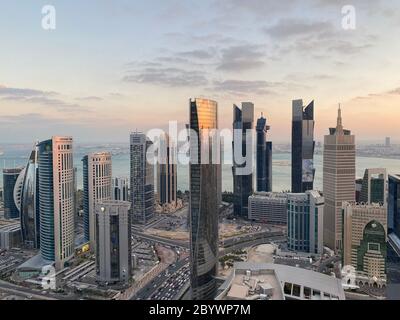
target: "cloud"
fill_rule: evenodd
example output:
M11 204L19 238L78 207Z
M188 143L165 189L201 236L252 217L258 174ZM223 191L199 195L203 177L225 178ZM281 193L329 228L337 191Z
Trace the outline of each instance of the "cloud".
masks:
M103 99L103 98L96 96L88 96L86 97L81 97L75 98L75 100L82 101L102 101Z
M294 37L303 36L308 35L306 36L314 35L312 36L326 37L332 35L334 32L334 28L332 24L328 22L322 21L308 21L297 19L282 19L277 23L273 25L264 28L264 32L273 38L286 39Z
M277 83L272 83L265 81L260 81L254 80L256 81L236 80L227 80L223 81L214 81L211 90L225 92L236 95L245 94L250 94L254 95L255 94L264 95L273 93L271 89L279 84Z
M217 67L218 70L225 71L229 71L236 72L254 69L262 67L266 64L263 59L265 56L265 52L262 46L256 45L243 45L239 46L232 46L221 50L222 56L219 64Z
M0 85L0 96L19 97L23 98L24 97L40 96L49 95L57 95L57 93L55 92L50 92L33 89L23 88L13 88L7 87L3 85Z

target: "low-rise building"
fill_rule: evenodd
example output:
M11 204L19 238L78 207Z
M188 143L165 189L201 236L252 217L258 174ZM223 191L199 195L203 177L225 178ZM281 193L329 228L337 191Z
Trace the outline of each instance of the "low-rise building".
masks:
M248 219L254 221L263 223L283 225L287 224L287 193L269 192L258 192L249 197L249 204Z

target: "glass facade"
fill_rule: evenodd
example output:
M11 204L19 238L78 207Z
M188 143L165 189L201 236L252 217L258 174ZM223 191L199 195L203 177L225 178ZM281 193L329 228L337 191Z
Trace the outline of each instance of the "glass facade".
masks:
M201 164L201 152L205 152L204 147L205 142L203 133L208 129L217 129L217 103L213 101L202 99L190 100L190 127L191 131L190 140L190 152L191 156L190 171L190 253L191 281L192 299L197 300L209 300L214 298L216 293L216 278L218 267L218 194L217 189L218 181L219 164ZM214 139L210 134L209 139ZM213 159L211 153L209 159ZM208 147L208 152L212 152Z
M292 185L292 193L301 193L313 189L313 185L315 173L314 164L313 164L315 144L314 137L314 100L308 106L304 108L302 100L294 100L292 107L293 111L292 126L292 171L291 175Z
M20 214L18 209L14 200L14 190L18 177L22 170L20 167L15 169L3 169L3 189L4 211L4 219L14 219L19 218Z
M400 175L389 175L388 182L388 228L389 233L395 233L398 238L400 238Z
M257 170L257 192L272 192L272 142L266 142L266 135L270 127L267 124L267 120L262 117L257 120L256 132L257 142L256 160Z

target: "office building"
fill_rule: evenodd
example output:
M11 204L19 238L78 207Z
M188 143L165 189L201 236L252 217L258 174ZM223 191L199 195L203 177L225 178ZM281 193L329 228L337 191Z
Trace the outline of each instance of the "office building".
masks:
M83 157L82 161L83 163L83 209L84 231L84 237L86 242L90 242L91 249L94 250L96 241L95 222L95 203L107 200L111 200L112 163L112 157L110 152L99 152L97 153L92 153Z
M21 244L21 231L20 224L18 219L0 219L0 249L4 249L9 250L15 248L19 248ZM5 271L6 264L2 264L2 272Z
M390 148L391 146L391 138L390 137L386 137L385 140L385 147Z
M267 124L267 120L262 116L257 120L256 131L256 137L257 143L256 156L257 188L257 192L272 192L272 142L267 142L266 137L267 133L270 128Z
M313 189L313 185L315 173L314 164L314 151L315 147L314 134L314 100L306 107L303 106L303 100L294 100L292 103L292 158L291 173L292 193L304 193L305 191Z
M176 206L177 198L177 172L176 151L168 135L164 134L160 139L160 143L159 150L157 166L157 186L159 203L162 205L171 205Z
M129 201L129 182L127 178L126 178L114 177L116 178L112 178L112 200L127 201Z
M242 300L240 301L269 300L345 300L345 294L340 279L314 271L304 269L280 264L243 262L236 262L231 273L219 288L216 300Z
M386 169L380 168L372 169L366 169L363 179L360 196L359 202L367 204L375 203L379 203L386 206L386 199L387 193L386 186L387 174Z
M361 198L361 194L363 182L363 178L359 178L361 179L356 179L355 184L356 196L355 194L356 203L359 203Z
M55 263L56 269L62 269L74 255L74 210L73 177L74 173L73 160L73 142L71 137L52 137L54 138L38 143L38 169L39 181L38 185L39 197L38 195L40 218L40 247L42 258L47 261L51 261Z
M19 211L15 203L14 198L14 190L18 177L22 170L22 168L16 168L12 169L3 169L3 192L4 214L4 219L14 219L19 218Z
M389 233L394 233L400 240L400 173L395 175L389 175L388 180L388 225Z
M319 254L323 254L323 221L324 199L319 193L318 191L307 191L303 194L295 194L291 193L287 195L287 214L288 218L287 225L288 249L292 251Z
M38 154L36 145L35 145L30 155L27 165L24 170L22 170L18 178L14 194L15 202L20 213L20 217L22 241L23 247L39 249L40 245L40 220L38 202L38 160L37 158Z
M367 285L376 286L380 287L386 284L386 267L387 245L387 208L378 204L365 205L361 204L355 205L347 202L343 202L343 243L342 262L343 266L352 266L356 272L356 284L360 286Z
M269 192L258 192L249 197L249 212L248 219L252 221L269 224L278 225L287 225L287 193Z
M191 292L193 300L207 300L214 299L216 292L216 279L218 268L218 196L217 188L218 180L219 165L210 161L206 163L201 162L202 155L206 155L209 159L213 159L217 155L212 154L213 148L210 148L210 144L217 143L216 133L214 129L218 129L218 110L217 103L213 101L204 99L195 99L190 101L190 196L190 201L189 205L190 217L190 246Z
M234 214L243 218L247 218L248 214L248 198L253 192L253 138L254 108L254 103L244 102L243 101L241 110L237 105L233 105L233 128L234 132L233 141L233 182L234 204ZM242 157L246 157L247 160L243 163L241 163ZM234 156L236 152L239 156ZM245 166L249 170L244 170ZM247 172L239 172L243 170Z
M324 142L323 161L323 194L325 199L324 218L324 245L337 252L342 249L342 202L346 202L355 203L355 191L356 157L355 136L348 130L343 129L340 106L339 108L336 128L330 128L330 134L325 136Z
M130 202L111 200L104 200L95 204L96 220L96 232L97 236L96 243L96 269L97 279L101 284L128 283L132 275L131 250L131 227L129 210L130 206Z
M133 215L133 222L141 224L146 224L154 215L154 166L150 159L147 159L147 152L152 143L145 134L139 132L131 133L130 140L130 192L131 208Z

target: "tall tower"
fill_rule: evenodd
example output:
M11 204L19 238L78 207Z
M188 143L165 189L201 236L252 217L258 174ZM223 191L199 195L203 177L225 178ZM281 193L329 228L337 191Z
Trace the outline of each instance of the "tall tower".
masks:
M131 254L131 224L129 210L130 206L130 202L111 200L105 200L95 204L95 209L96 217L95 221L97 237L96 242L96 269L97 279L102 283L127 283L131 277L132 273Z
M17 180L20 174L23 169L21 168L15 168L11 169L3 169L3 189L4 211L4 219L14 219L19 218L20 213L18 209L14 200L14 189L16 185Z
M176 206L177 196L177 174L176 151L172 145L169 136L166 134L160 137L159 157L157 165L158 166L157 175L157 183L158 195L159 201L161 205L167 204L171 204Z
M21 184L21 188L19 191L19 196L17 201L16 190L14 190L14 196L17 207L20 211L21 229L22 242L25 247L38 249L40 245L40 220L38 204L38 169L37 148L35 144L30 156L26 167L20 174L19 179Z
M127 178L116 177L112 179L112 200L129 201L129 192L128 194L129 188L129 182Z
M342 202L346 202L355 203L355 191L356 157L355 136L348 130L343 129L340 106L339 108L336 128L330 128L330 134L325 136L324 141L323 174L323 194L325 198L324 221L324 244L337 252L341 250L342 246Z
M308 190L313 190L313 185L315 173L314 164L314 151L315 147L314 134L314 100L306 107L303 106L303 100L294 100L292 103L292 171L291 175L292 187L292 193L302 193Z
M108 152L101 152L99 153L92 153L86 156L82 159L83 165L83 200L84 222L84 236L86 241L90 242L91 249L94 250L96 241L95 222L95 203L105 200L111 200L112 158L111 154Z
M257 143L256 159L257 171L257 192L272 192L272 142L267 142L266 137L267 133L270 128L267 124L267 120L262 116L257 121L256 129Z
M73 144L72 137L54 137L51 139L38 143L38 153L39 193L40 229L40 246L41 254L44 260L55 262L56 269L62 269L66 263L74 256L74 189Z
M360 202L366 204L379 203L386 206L387 189L386 187L387 173L386 169L382 168L370 168L365 170L365 173L362 181L362 185L360 195Z
M249 157L248 153L252 153L252 139L251 144L246 142L246 134L248 130L253 130L254 116L254 104L249 102L242 102L242 110L234 104L233 109L233 130L242 130L241 138L237 139L234 133L233 150L233 166L232 170L233 174L234 204L234 214L247 219L248 215L248 198L253 194L253 185L252 162L242 164L235 162L239 159L235 159L235 149L241 148L241 155ZM246 175L240 174L238 173L238 169L247 166L251 166L251 173ZM250 159L253 159L253 154L250 154Z
M131 208L133 215L133 221L142 224L146 224L154 216L154 166L147 160L147 150L152 144L145 134L137 132L131 134L130 139L130 183L131 191L130 189Z
M220 164L210 163L201 163L202 156L207 155L209 159L213 159L213 151L212 144L218 143L213 130L218 128L217 122L218 116L217 103L213 101L204 99L190 100L190 185L190 253L191 281L192 299L197 300L209 300L214 298L216 293L216 277L218 269L218 192L217 192L219 168Z

